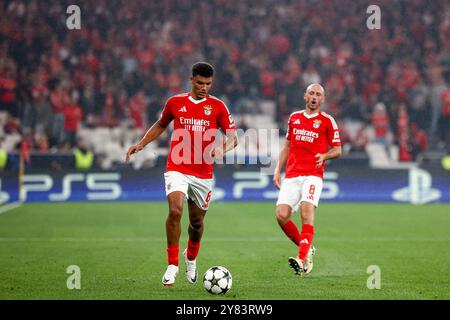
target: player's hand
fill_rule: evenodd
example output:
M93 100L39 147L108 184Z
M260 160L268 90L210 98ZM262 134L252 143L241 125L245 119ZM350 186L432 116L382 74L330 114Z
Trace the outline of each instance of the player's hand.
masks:
M128 162L132 154L133 154L137 153L143 149L143 146L139 144L137 144L135 145L130 147L128 150L125 161Z
M277 189L280 189L281 187L281 174L278 172L276 172L274 173L273 182Z
M211 152L211 157L218 160L223 158L224 152L223 154L223 149L221 146L219 147L214 148Z
M317 158L316 163L316 168L320 168L323 164L325 160L325 154L321 154L319 153L314 156Z

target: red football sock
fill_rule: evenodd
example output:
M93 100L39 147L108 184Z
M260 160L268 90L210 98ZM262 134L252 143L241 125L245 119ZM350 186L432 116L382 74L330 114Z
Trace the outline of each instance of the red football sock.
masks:
M287 223L282 226L282 229L288 238L289 237L298 247L300 239L300 234L298 229L295 223L291 220L290 219Z
M304 261L312 244L314 235L314 226L309 224L303 224L302 229L302 231L300 235L299 250L299 254L298 255L301 261Z
M170 265L174 265L178 266L179 260L179 245L176 245L170 246L168 244L167 248L168 260L168 264Z
M192 261L195 260L198 254L200 246L200 242L193 242L190 240L188 240L187 256L188 260Z

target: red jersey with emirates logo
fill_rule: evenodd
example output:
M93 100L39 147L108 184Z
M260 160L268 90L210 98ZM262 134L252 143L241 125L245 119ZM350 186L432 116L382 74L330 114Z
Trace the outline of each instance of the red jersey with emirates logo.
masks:
M213 143L219 127L224 134L228 130L235 130L236 128L233 120L226 105L220 100L213 96L207 95L202 100L196 100L188 93L172 96L167 101L161 115L160 121L168 125L173 119L174 123L174 131L172 135L171 145L167 162L166 171L175 171L205 179L211 179L213 176L213 168L212 161L207 159L213 147Z
M316 168L316 164L317 158L314 156L319 153L326 153L329 146L335 147L341 145L339 133L337 125L333 117L324 112L320 112L310 115L303 110L291 114L288 124L288 131L286 137L290 142L290 150L286 167L285 178L293 178L299 176L307 176L311 175L323 178L325 163L319 168Z

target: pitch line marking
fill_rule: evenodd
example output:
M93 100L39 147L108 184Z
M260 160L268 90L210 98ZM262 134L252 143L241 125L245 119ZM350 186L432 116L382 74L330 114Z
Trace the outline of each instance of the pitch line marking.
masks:
M0 214L2 214L10 211L23 205L22 203L18 202L13 202L11 203L10 203L0 207Z

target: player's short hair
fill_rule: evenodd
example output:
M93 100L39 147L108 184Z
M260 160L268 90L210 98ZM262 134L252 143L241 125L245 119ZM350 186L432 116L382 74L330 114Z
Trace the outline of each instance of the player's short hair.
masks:
M192 67L192 77L194 77L197 75L199 75L206 78L212 77L214 73L214 68L209 63L203 62L196 62Z
M319 87L325 95L325 91L323 87L318 83L314 83L310 84L306 89L306 93L307 92L314 86L319 86Z

